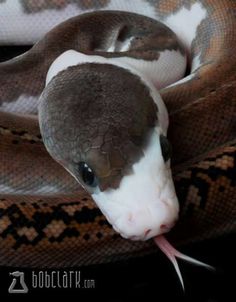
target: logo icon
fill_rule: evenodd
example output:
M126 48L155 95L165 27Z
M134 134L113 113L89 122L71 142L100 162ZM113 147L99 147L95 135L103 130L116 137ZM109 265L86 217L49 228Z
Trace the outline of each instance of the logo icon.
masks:
M8 292L11 293L26 293L28 292L28 288L24 280L24 272L16 271L8 274L11 276L13 276L13 279L11 285L9 287Z

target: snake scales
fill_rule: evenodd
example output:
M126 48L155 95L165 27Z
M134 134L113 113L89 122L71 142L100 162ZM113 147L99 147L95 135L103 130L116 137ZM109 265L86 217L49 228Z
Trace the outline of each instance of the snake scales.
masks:
M236 135L235 74L236 61L234 57L236 44L235 27L236 6L234 2L225 0L217 1L136 1L140 5L134 6L134 11L145 7L152 8L162 21L184 9L190 12L199 3L206 9L207 15L197 28L197 34L191 45L189 59L190 63L200 54L201 64L184 83L160 91L167 106L170 116L169 137L174 149L172 164L176 189L181 208L181 214L179 222L169 235L172 241L179 244L210 238L235 231L236 199L235 173ZM0 174L1 186L0 215L0 262L5 265L40 266L67 266L106 262L147 253L155 250L152 242L134 242L123 239L114 232L87 193L81 189L68 173L49 157L42 142L37 119L31 116L22 116L3 110L0 114L0 154L1 170ZM92 9L106 9L110 1L70 1L76 14ZM9 70L9 79L0 67L0 100L3 104L6 98L14 99L14 91L5 95L6 81L15 82L17 87L17 76ZM47 0L40 3L20 1L24 8L24 14L32 14L45 11L47 7ZM61 11L67 7L68 1L51 3L50 9ZM24 82L37 82L37 75L24 73ZM51 187L57 187L57 192L51 192ZM131 10L130 7L120 6L124 10ZM5 35L0 31L0 37Z

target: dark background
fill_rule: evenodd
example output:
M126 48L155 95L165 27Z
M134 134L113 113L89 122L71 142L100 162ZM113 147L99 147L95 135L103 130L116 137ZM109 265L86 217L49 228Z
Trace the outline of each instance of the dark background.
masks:
M216 271L209 271L205 268L196 266L180 260L178 261L180 266L185 285L185 292L183 292L179 281L172 265L166 257L157 249L156 253L152 255L115 263L67 269L60 270L62 271L77 270L81 271L81 279L95 279L95 289L34 289L30 287L31 281L32 270L37 271L43 269L26 269L18 268L0 267L0 297L6 297L8 301L12 300L19 301L19 297L25 299L37 297L54 297L71 298L75 297L77 301L97 301L112 302L135 301L196 301L201 302L236 301L236 273L235 256L236 254L235 235L229 235L224 237L186 246L180 249L184 253L203 261L215 267ZM12 277L8 273L17 270L25 272L25 281L29 288L28 294L8 294L8 288L12 281ZM48 269L48 272L53 271Z

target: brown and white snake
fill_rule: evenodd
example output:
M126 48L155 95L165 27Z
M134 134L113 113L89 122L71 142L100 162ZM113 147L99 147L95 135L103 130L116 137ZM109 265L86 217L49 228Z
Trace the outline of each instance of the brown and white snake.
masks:
M173 146L172 170L180 208L180 219L168 236L176 245L218 236L235 231L236 203L236 107L235 103L236 85L236 3L232 0L155 0L119 1L112 0L88 1L84 0L46 1L2 0L0 4L0 43L5 44L26 44L33 43L40 39L55 25L70 17L89 11L106 10L119 10L141 14L160 21L169 27L176 34L187 51L188 59L188 71L186 77L173 85L159 90L168 109L170 120L168 137ZM122 24L122 35L129 37L129 28L139 28L141 17L126 17L121 13L103 13L89 17L79 17L61 25L51 32L25 55L0 64L0 164L0 265L58 267L107 262L152 252L155 248L152 241L132 241L122 238L114 232L91 198L65 170L50 157L43 144L37 117L33 115L38 104L37 101L44 87L48 70L57 57L71 49L91 55L96 53L98 49L103 56L109 58L111 52L105 53L106 44L100 36L118 24ZM73 152L73 145L68 143L66 131L59 124L59 141L67 146L66 152ZM112 179L101 182L103 191L120 181L120 175L114 174ZM109 168L120 164L117 156L105 148L103 152L111 158ZM53 97L51 103L60 96L66 96L60 81L56 85L57 95ZM113 70L109 70L107 83L110 85L113 80L119 88L119 77L115 78ZM59 120L65 123L72 116L61 117L62 110L58 110ZM56 159L65 166L68 158L64 155ZM170 38L167 43L170 50L178 48ZM88 82L86 91L93 91L93 82ZM139 60L139 50L130 56ZM153 21L144 18L149 29ZM85 140L84 144L91 149L91 142ZM48 119L47 124L53 124L57 117L52 120ZM151 55L148 51L141 49L144 55ZM54 154L49 142L46 147ZM129 153L130 149L123 149L123 153ZM131 89L139 88L137 82ZM82 68L82 73L86 74L88 70ZM94 132L93 139L100 136ZM69 80L71 87L74 77ZM125 122L130 118L127 113ZM71 166L65 167L71 172ZM74 90L66 89L72 94ZM98 88L96 94L102 93ZM108 72L101 70L102 75ZM52 79L48 87L54 83ZM136 149L132 153L137 156ZM139 95L139 89L134 94Z

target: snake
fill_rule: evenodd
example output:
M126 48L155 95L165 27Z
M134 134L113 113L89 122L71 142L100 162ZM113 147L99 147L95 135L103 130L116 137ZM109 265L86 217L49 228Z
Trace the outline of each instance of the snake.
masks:
M174 256L201 263L180 253L170 246L162 234L179 246L235 232L236 196L236 137L236 78L235 74L236 28L236 5L234 0L141 0L134 1L112 0L18 1L0 0L0 45L35 45L26 52L0 64L0 258L0 265L30 267L64 267L109 262L150 254L157 250L155 243L173 260Z

